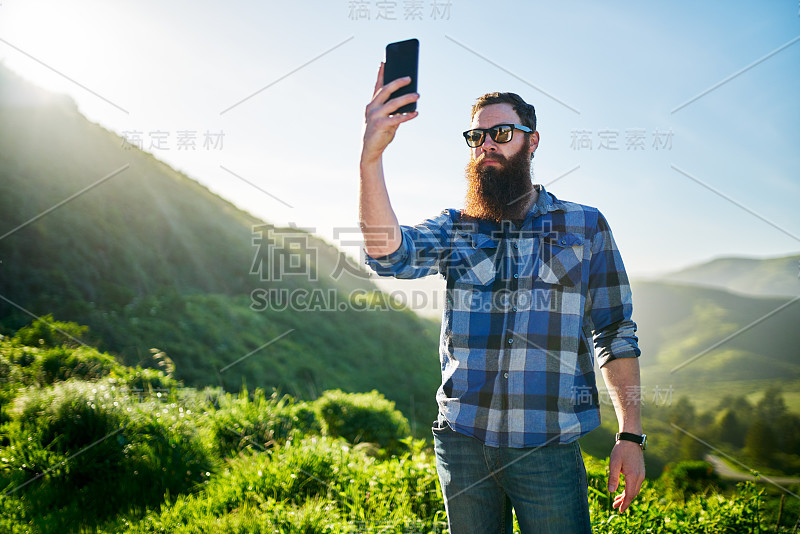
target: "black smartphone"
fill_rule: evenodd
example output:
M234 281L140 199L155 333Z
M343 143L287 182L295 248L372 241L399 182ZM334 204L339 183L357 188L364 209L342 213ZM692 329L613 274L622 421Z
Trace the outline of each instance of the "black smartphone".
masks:
M418 65L419 51L419 42L416 38L403 41L391 43L386 46L386 51L383 81L384 85L396 79L407 76L411 76L411 83L395 91L391 94L390 99L407 94L417 92ZM416 102L413 102L398 109L395 114L412 112L416 110Z

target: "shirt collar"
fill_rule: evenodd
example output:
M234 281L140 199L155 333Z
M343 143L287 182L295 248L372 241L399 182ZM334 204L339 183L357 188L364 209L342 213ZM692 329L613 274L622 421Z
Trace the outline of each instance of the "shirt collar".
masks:
M536 203L531 208L528 215L530 217L534 217L546 214L553 211L564 211L565 209L564 203L556 198L553 194L547 192L542 184L535 184L534 187L538 192L538 197Z

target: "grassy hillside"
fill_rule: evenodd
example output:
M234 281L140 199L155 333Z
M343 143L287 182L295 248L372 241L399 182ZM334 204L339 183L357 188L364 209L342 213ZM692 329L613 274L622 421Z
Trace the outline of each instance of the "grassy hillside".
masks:
M153 533L281 532L286 534L392 532L446 533L446 519L431 444L410 438L405 418L377 392L357 395L328 390L312 403L259 390L232 395L215 388L182 388L164 372L122 367L112 356L79 344L62 334L79 335L82 329L75 324L40 321L0 341L0 525L0 531L12 534L33 534L54 532ZM596 532L623 534L646 532L694 533L791 532L800 512L797 499L780 500L778 492L749 483L736 487L716 478L704 461L675 463L657 480L647 480L627 514L619 515L610 506L613 496L606 492L608 461L586 455L591 519Z
M734 257L730 258L720 258L666 275L662 279L666 281L701 285L723 289L747 295L768 296L800 296L800 254L786 257L761 259Z
M165 350L176 366L176 377L191 385L221 385L236 392L245 381L249 387L278 387L306 398L333 386L350 391L381 390L408 414L430 422L435 415L434 393L438 383L438 326L407 311L366 307L376 289L360 265L351 265L358 273L332 277L344 259L343 253L314 235L292 228L276 228L249 215L182 174L137 148L124 148L120 137L85 119L68 99L50 96L0 67L0 232L0 318L0 332L10 332L32 320L26 311L77 321L90 327L90 341L132 365L152 365L149 348ZM251 299L266 294L277 295L301 294L308 298L282 306L268 298ZM51 211L47 210L85 189L84 193Z
M774 312L792 300L785 298L760 298L737 295L721 290L698 286L656 282L638 282L633 285L635 306L634 316L639 328L638 333L643 354L640 360L644 373L653 381L659 381L685 386L745 380L749 381L773 379L791 381L800 378L800 331L797 327L800 322L800 300Z
M272 387L301 399L315 399L322 391L339 388L349 392L380 391L404 412L417 436L425 435L437 409L433 397L439 382L438 323L387 305L359 265L355 276L332 277L343 257L339 250L314 236L292 229L272 227L244 212L142 151L122 148L121 139L82 117L68 99L50 97L0 68L0 237L0 279L0 332L10 333L32 320L25 311L89 325L90 333L76 336L115 355L126 365L154 366L152 347L164 352L175 377L189 386L221 386L228 391ZM747 327L790 301L785 297L751 297L713 288L669 282L634 283L635 314L643 353L643 398L650 403L660 387L662 402L686 395L704 413L727 395L750 397L760 394L775 381L782 384L791 409L800 399L800 300L756 325ZM648 414L648 431L653 438L656 476L673 456L654 447L663 435L663 451L674 448L669 425L658 411ZM604 427L585 440L599 456L606 454L614 432L613 417L604 405ZM18 230L13 230L116 170L121 172ZM320 298L282 305L266 296L292 292ZM279 276L290 262L299 267L299 274ZM704 355L683 368L675 369L706 350Z

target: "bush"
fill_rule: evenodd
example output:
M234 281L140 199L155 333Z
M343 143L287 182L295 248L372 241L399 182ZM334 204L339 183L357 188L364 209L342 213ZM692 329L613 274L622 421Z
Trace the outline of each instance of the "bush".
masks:
M88 327L79 325L73 322L54 321L51 313L35 320L31 325L19 329L13 337L12 342L33 347L52 348L64 345L72 347L76 347L81 344L78 340L88 332Z
M403 439L409 437L410 431L408 421L399 410L395 410L395 403L388 400L378 392L349 394L339 390L327 391L314 403L322 421L322 428L325 435L342 437L353 444L363 442L377 443L388 454L399 454L406 450Z
M208 481L203 492L167 503L160 512L155 512L128 528L118 522L115 530L110 524L108 532L263 532L304 533L407 532L431 532L436 516L439 527L443 525L444 511L431 456L422 451L422 441L410 444L414 453L381 463L350 447L343 439L314 436L290 442L283 446L277 446L268 453L244 453L228 461L227 468Z
M339 511L331 502L321 499L310 499L301 505L297 505L268 499L245 502L239 507L221 514L214 513L208 508L206 498L193 496L184 500L177 500L165 507L161 513L152 513L139 522L133 523L123 520L110 523L97 531L101 533L116 534L122 532L133 534L164 533L179 534L213 534L233 532L240 534L259 534L267 532L278 532L282 534L354 534L352 526L340 518Z
M41 526L59 531L76 522L80 524L104 518L112 514L159 504L166 493L175 494L189 492L205 479L213 468L210 452L197 433L197 429L186 421L181 407L153 402L140 404L108 381L90 383L71 380L47 388L28 391L17 399L14 419L8 426L9 446L0 450L0 461L8 478L8 489L24 496L26 505ZM93 510L87 519L86 509Z
M304 402L295 402L293 398L287 395L280 397L275 390L268 399L262 389L256 389L251 399L244 387L236 398L229 394L217 398L218 407L211 420L215 443L221 456L229 456L246 449L263 451L275 445L285 444L287 440L309 434L319 433L321 428L316 413L311 406Z
M73 378L90 381L97 380L108 375L113 371L121 367L115 360L113 356L102 353L93 348L87 347L70 348L62 345L57 347L49 348L38 357L34 367L37 382L41 385L48 385L58 381L63 381Z
M118 375L120 385L127 387L131 394L137 396L140 400L154 395L158 397L158 393L165 393L180 387L180 382L165 375L163 371L158 370L151 368L124 368Z
M662 476L662 481L671 498L684 500L692 494L704 492L710 489L718 489L719 476L715 473L712 465L704 461L684 461L667 465Z

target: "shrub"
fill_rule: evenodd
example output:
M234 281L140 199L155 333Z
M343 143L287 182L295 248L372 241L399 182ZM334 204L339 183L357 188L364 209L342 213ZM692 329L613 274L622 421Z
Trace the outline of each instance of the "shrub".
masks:
M707 462L703 461L684 461L667 465L662 476L662 481L664 485L671 497L684 500L690 495L706 491L711 488L716 489L719 479L718 475L714 471L713 466Z
M370 442L379 444L388 454L397 454L407 450L402 440L410 435L410 431L408 421L399 410L395 410L395 403L386 399L378 392L348 394L340 390L326 391L314 404L321 418L323 433L327 435L343 437L351 443Z
M119 383L127 387L129 391L140 399L152 396L154 394L167 392L180 386L180 382L165 375L165 372L151 368L128 368L126 367L118 373Z
M174 534L213 534L233 532L240 534L260 534L266 532L279 532L283 534L323 534L354 533L353 527L340 518L339 512L331 502L323 499L310 499L301 505L297 505L268 499L245 502L239 507L219 515L211 511L205 498L193 496L185 500L179 500L169 504L159 513L152 513L135 523L123 520L111 523L97 532L112 534L123 532L130 534L162 533L167 532Z
M223 514L235 509L246 503L260 502L269 499L301 504L310 498L325 497L336 499L339 494L339 478L349 479L350 464L365 458L351 451L345 441L317 436L303 438L272 449L269 453L245 452L227 462L226 468L209 480L204 489L207 508L217 514Z
M13 337L12 342L33 347L53 348L58 346L65 345L75 347L80 345L79 339L88 332L88 327L79 325L73 322L54 321L53 316L49 314L35 320L31 325L19 329Z
M207 476L213 465L208 449L198 435L195 427L186 421L181 407L154 402L140 404L108 381L92 383L69 380L47 388L27 391L16 400L16 416L9 426L9 445L0 451L0 462L9 476L10 488L25 497L26 506L37 516L35 521L48 529L63 530L75 522L83 523L104 518L112 514L155 505L161 502L165 493L176 494L190 491ZM93 513L86 517L86 509L91 509Z
M277 444L283 444L289 439L320 432L320 425L315 412L306 402L295 402L293 398L287 395L281 397L274 391L268 399L262 389L256 389L251 399L244 387L236 398L228 394L217 398L218 407L211 420L215 443L221 456L229 456L246 449L263 451Z
M113 356L102 353L93 348L87 347L70 348L62 345L45 350L37 359L34 368L37 382L42 385L47 385L73 378L84 380L97 380L108 375L113 371L121 367L115 360Z

